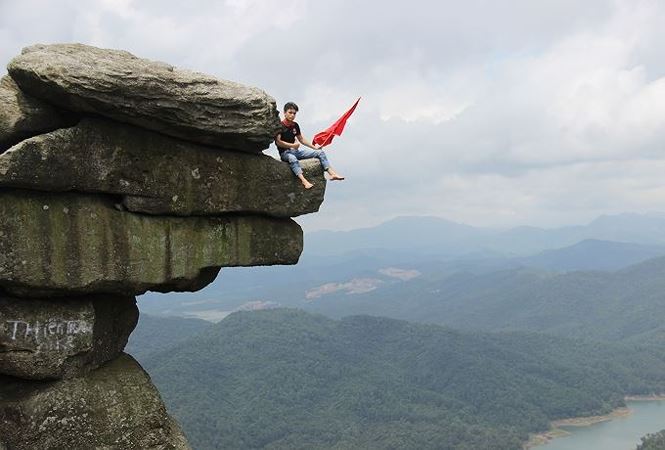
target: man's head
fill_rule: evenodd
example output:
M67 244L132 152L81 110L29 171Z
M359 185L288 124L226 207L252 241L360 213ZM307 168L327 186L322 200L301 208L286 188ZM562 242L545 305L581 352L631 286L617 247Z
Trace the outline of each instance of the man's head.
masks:
M293 121L295 118L296 114L298 111L298 106L293 102L287 102L284 106L284 116L287 121Z

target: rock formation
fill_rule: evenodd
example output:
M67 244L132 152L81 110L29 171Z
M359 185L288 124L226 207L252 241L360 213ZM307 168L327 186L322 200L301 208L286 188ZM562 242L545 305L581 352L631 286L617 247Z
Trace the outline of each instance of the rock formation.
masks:
M138 318L135 296L150 290L163 292L201 289L214 279L221 267L296 263L302 250L302 230L290 217L317 211L323 199L325 180L318 160L302 164L307 178L315 180L316 188L304 191L286 164L259 153L269 145L279 124L274 100L261 90L139 58L123 51L100 49L79 44L30 46L8 64L8 75L0 81L0 449L70 448L185 449L189 447L178 425L169 417L149 377L133 359L122 352Z
M259 152L268 147L279 127L278 114L274 100L261 90L214 78L203 74L177 69L167 64L140 59L125 51L99 49L79 44L37 45L27 48L7 66L9 74L23 91L30 95L69 110L100 115L180 138L235 151Z
M48 104L31 97L22 92L10 77L5 76L0 79L0 127L0 152L4 150L26 138L36 134L53 130L59 128L73 125L77 120L74 115L56 109Z

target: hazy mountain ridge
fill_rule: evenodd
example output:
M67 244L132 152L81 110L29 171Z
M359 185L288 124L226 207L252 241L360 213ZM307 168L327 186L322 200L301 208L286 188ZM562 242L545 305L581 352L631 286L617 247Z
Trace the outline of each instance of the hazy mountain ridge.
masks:
M569 226L549 229L523 226L505 230L474 227L435 217L400 217L374 227L343 232L318 231L307 234L305 250L308 254L319 255L337 254L362 248L403 249L418 249L427 250L431 253L439 253L457 256L473 252L497 252L507 255L522 255L535 253L544 250L569 246L587 239L593 239L654 245L665 245L665 218L659 215L624 214L601 216L586 225Z
M637 264L643 261L665 255L665 246L644 245L627 242L619 242L594 239L586 239L575 244L564 248L545 250L533 256L521 258L516 258L516 262L525 266L560 271L600 270L605 271L618 270L631 265Z
M351 296L329 295L326 302L312 302L309 309L335 317L353 314L372 314L419 322L437 323L458 328L490 331L513 330L535 331L601 340L654 339L663 327L662 319L665 315L665 258L660 257L615 272L585 271L558 273L528 269L512 269L484 274L458 273L440 278L407 281L386 289L379 288L372 292Z
M217 320L248 302L273 302L284 306L307 307L307 292L331 283L342 285L361 279L382 280L384 287L393 288L396 282L381 271L391 267L406 271L415 270L427 276L445 278L457 272L486 273L523 267L554 271L597 270L617 270L656 256L665 255L665 245L637 243L640 229L648 228L651 235L659 231L665 238L665 231L652 229L659 224L665 225L665 220L659 217L621 215L600 218L587 226L569 227L552 230L522 227L506 231L481 230L480 237L472 239L474 251L467 245L463 253L455 256L434 242L424 247L409 247L411 237L423 238L429 244L429 235L436 234L438 239L453 241L458 245L463 242L446 235L445 227L456 228L456 236L478 235L473 227L456 225L438 218L401 218L385 225L393 234L383 243L394 248L366 248L374 241L355 242L356 247L344 253L315 256L317 246L324 241L319 233L306 234L305 251L297 267L226 268L209 287L197 293L168 295L150 293L142 296L140 304L142 311L154 314L206 317L208 309L211 320ZM539 249L528 256L510 256L513 252L490 251L482 246L482 241L493 233L493 237L512 235L508 241L530 241L532 236L539 236L537 246L532 242L530 246ZM546 238L553 233L562 235L591 236L567 246L546 250L540 248L554 245ZM611 229L621 230L626 236L624 242L604 241L589 230L600 230L607 234ZM383 229L382 226L356 231L367 237ZM355 232L333 232L333 236L348 237ZM626 229L633 224L635 229ZM336 242L336 237L329 242Z

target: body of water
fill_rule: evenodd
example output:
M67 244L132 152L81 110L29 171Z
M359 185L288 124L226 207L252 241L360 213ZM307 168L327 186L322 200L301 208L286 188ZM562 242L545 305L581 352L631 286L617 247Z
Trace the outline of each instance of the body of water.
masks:
M639 443L642 436L665 429L665 400L657 401L631 401L627 403L633 414L604 422L584 427L561 427L572 435L556 438L544 445L534 448L538 450L634 450Z

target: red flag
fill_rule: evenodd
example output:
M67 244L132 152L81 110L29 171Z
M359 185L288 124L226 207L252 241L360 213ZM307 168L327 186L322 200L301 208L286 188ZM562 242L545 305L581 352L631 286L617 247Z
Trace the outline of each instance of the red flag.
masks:
M344 129L347 119L349 118L356 108L360 99L359 97L358 99L350 109L345 113L333 124L329 128L324 131L317 133L312 140L313 144L318 144L323 147L331 143L335 135L341 135Z

